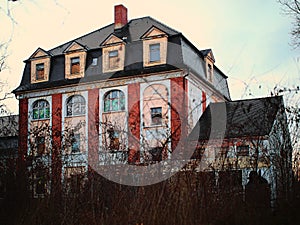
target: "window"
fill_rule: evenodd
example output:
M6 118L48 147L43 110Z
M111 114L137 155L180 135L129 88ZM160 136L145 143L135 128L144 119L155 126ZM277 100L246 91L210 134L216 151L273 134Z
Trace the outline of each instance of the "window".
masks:
M45 72L44 67L44 63L39 63L41 64L36 64L36 80L44 80L45 76L44 78Z
M50 118L50 108L49 103L45 100L38 100L33 103L33 119L46 119Z
M93 59L92 57L92 66L96 66L98 63L98 58L94 57Z
M71 74L79 74L80 72L80 57L73 57L75 58L71 58Z
M104 112L116 111L120 111L125 110L125 97L123 92L119 90L112 90L105 95L104 100Z
M242 146L237 146L237 156L249 156L249 145L240 145Z
M156 43L158 44L152 44L149 46L150 50L150 62L155 62L160 61L160 43Z
M113 69L118 68L119 59L118 56L118 50L113 50L115 51L110 51L109 54L109 69Z
M151 110L151 124L154 125L158 125L162 124L162 107L157 107L149 109Z
M209 81L212 81L212 75L213 71L212 66L211 64L208 64L208 73L207 77Z
M71 142L71 153L75 153L80 152L80 134L76 134L72 133L70 136Z
M109 149L112 150L119 150L120 145L119 138L119 132L118 132L111 127L107 130L109 139L110 140L109 145Z
M162 156L163 148L161 147L155 147L150 150L149 151L150 155L151 153L151 158L153 159L150 159L154 162L158 162L162 161Z
M47 191L46 187L47 183L46 170L42 168L38 168L36 173L35 184L35 194L38 195L42 195L46 194L46 189Z
M45 137L41 136L39 136L36 141L37 143L37 154L38 156L42 156L45 152Z
M66 106L67 110L66 116L71 116L84 115L86 111L86 103L84 97L80 95L74 95L70 97L67 100Z

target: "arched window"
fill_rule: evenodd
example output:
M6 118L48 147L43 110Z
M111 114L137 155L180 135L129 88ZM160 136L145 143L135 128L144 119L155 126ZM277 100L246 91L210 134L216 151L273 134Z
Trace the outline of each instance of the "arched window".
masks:
M105 94L104 99L104 112L118 111L122 111L125 110L125 97L123 92L119 90L112 90Z
M46 119L50 118L50 107L49 103L45 100L38 100L34 102L32 107L33 109L33 119Z
M84 115L86 112L86 102L83 96L79 95L74 95L70 97L69 97L66 102L66 107L67 109L66 116L71 116Z

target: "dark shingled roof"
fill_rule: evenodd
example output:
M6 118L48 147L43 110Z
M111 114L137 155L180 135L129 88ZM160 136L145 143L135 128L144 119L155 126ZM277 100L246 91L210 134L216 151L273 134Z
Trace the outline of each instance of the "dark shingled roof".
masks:
M30 60L25 60L25 67L20 85L12 92L18 94L27 91L41 90L45 88L58 87L77 84L83 82L93 81L126 77L159 72L165 72L169 70L180 69L186 69L205 80L206 80L205 71L205 64L202 59L211 51L211 49L200 51L179 32L150 17L141 17L143 18L132 19L122 28L114 30L114 23L65 43L46 52L51 56L50 72L48 81L31 84L31 65ZM140 37L153 27L156 27L168 35L167 61L165 65L161 65L150 67L144 67L143 62L143 42ZM125 53L124 70L113 73L103 73L102 66L102 52L101 45L110 35L114 35L121 39L126 43L125 48ZM87 53L84 78L80 79L65 79L65 50L75 42L87 49ZM214 67L213 85L226 99L230 99L227 81L227 76L220 71L215 65ZM98 66L92 66L93 58L98 58Z
M81 45L85 46L89 49L98 49L103 41L109 36L113 34L122 39L122 37L127 37L127 42L132 42L140 40L141 36L149 29L154 26L160 29L165 32L169 36L176 35L180 33L171 28L148 16L144 17L130 20L127 25L122 28L123 29L114 30L114 25L113 23L109 25L102 28L80 37L68 42L53 49L49 51L53 56L63 54L63 52L71 43L75 41Z
M275 96L277 97L272 97L252 99L234 101L219 103L211 103L200 118L189 137L190 140L207 140L214 137L235 138L254 136L261 136L268 135L272 128L279 110L283 105L283 100L281 96Z

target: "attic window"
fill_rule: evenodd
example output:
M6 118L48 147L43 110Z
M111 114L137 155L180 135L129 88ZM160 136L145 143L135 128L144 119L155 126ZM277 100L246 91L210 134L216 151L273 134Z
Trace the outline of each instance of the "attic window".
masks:
M93 59L92 57L92 66L96 66L98 63L98 58L94 57Z
M80 72L80 58L78 57L73 57L75 58L71 58L71 74L79 74Z
M207 76L208 80L212 82L213 70L213 69L211 64L208 64L208 69L207 74L208 72Z
M150 62L156 62L160 61L160 43L155 43L157 44L150 44L149 49L150 47L149 51L150 49Z
M44 80L45 76L44 78L45 72L44 67L44 63L39 63L41 64L36 64L36 78L37 82L39 80Z
M114 51L109 51L109 69L113 69L118 68L118 64L119 60L118 55L118 50L112 50Z

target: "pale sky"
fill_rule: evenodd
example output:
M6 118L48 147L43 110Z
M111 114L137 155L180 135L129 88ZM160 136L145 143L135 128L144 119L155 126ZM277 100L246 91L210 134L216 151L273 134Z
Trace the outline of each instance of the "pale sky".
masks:
M212 48L216 60L216 64L227 76L232 99L247 98L269 96L271 91L276 84L283 86L293 87L300 86L300 49L294 50L289 43L291 39L290 34L292 19L282 14L280 7L276 0L205 0L163 0L139 1L127 0L121 1L107 0L103 1L95 0L84 1L80 0L22 0L18 3L9 3L13 17L16 22L14 26L4 13L6 9L6 0L1 0L0 23L1 30L0 41L8 40L12 33L12 40L9 46L9 57L7 61L9 69L0 73L0 80L8 83L4 91L9 92L19 85L24 67L23 60L28 59L33 52L39 47L49 50L59 45L112 23L114 19L113 13L114 5L121 3L128 8L128 19L150 16L180 32L186 37L199 49ZM7 103L12 112L18 113L18 104L16 100L10 99Z

